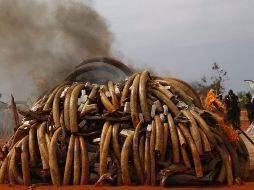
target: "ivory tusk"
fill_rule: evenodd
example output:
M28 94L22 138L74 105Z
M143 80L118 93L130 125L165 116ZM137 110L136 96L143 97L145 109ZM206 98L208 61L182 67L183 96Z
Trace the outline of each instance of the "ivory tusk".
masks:
M129 91L130 87L133 82L133 81L137 74L134 74L128 78L127 82L125 82L125 85L122 91L122 95L120 100L120 104L122 108L123 107L125 103L126 99L127 101L127 96L129 95Z
M59 105L60 101L60 97L63 91L66 87L67 86L62 86L62 87L58 89L57 93L55 95L53 102L53 108L52 106L53 114L53 118L56 129L57 128L61 126L60 123L60 110Z
M160 99L163 103L167 105L167 106L174 116L180 115L179 114L180 112L173 102L169 99L164 94L159 91L155 89L151 89L152 94L153 94Z
M113 147L113 151L117 158L120 163L121 152L120 147L120 146L118 138L119 131L120 125L120 123L115 123L113 126L112 137L112 141L113 141L112 145Z
M187 128L183 124L179 123L178 125L186 140L190 148L192 155L194 163L195 170L196 172L196 176L199 177L203 177L203 173L202 166L198 151L197 150L196 146Z
M53 136L50 143L49 154L49 162L51 178L54 186L60 186L61 184L61 175L58 164L57 151L57 143L58 139L62 132L62 130L61 128L57 128L53 135Z
M66 159L64 173L63 181L63 185L70 185L70 176L72 172L73 159L74 155L74 148L75 136L72 134L70 138L69 143Z
M199 153L199 155L203 155L203 152L201 139L200 132L199 132L197 124L194 118L190 112L189 110L183 110L181 111L185 117L187 117L190 122L190 127L189 127L191 135L193 139Z
M71 94L70 103L69 118L70 116L70 129L72 133L74 132L78 132L77 115L77 105L78 97L80 93L80 92L85 86L85 84L80 84L76 86L75 86Z
M144 182L144 175L142 170L141 165L139 154L139 145L138 147L139 139L139 133L142 126L142 122L139 122L139 123L135 129L133 140L133 157L135 169L139 180L141 183L142 185Z
M123 185L131 185L131 181L130 177L128 161L129 159L130 150L132 145L134 133L130 133L132 134L129 134L124 143L122 148L121 155L121 165L122 175L122 179Z
M103 143L103 147L100 160L100 172L99 170L100 176L101 176L106 173L107 165L107 161L109 149L110 142L112 134L112 125L110 125L107 131L106 137L105 138L105 142Z
M113 81L109 80L111 81L108 81L108 88L112 98L112 102L113 106L117 109L121 108L120 107L117 96L116 95Z
M179 150L178 137L176 127L175 125L171 114L168 114L167 119L168 119L169 129L172 145L173 157L173 163L179 163L180 161L180 154Z
M89 169L89 165L88 154L86 146L86 142L84 138L80 136L79 135L79 139L81 151L81 155L82 165L81 174L80 185L87 185L89 182L89 176L90 178Z
M156 125L154 121L153 121L151 125L152 129L151 128L150 144L150 152L151 168L151 185L154 186L156 185L156 165L155 160L156 162L155 157L155 150L156 134Z
M130 103L131 115L133 127L136 128L136 126L137 126L139 122L138 107L138 101L137 103L138 95L138 91L140 78L140 74L138 74L136 75L131 88Z
M151 119L150 113L148 108L147 97L147 92L146 90L147 86L147 82L149 79L149 75L148 71L143 71L140 76L139 87L139 100L142 113L144 117L145 122L149 122Z
M24 185L30 185L31 181L30 180L30 176L29 159L28 137L27 135L26 137L24 137L21 147L21 159L22 169L23 179Z
M79 137L77 136L75 137L74 150L74 162L73 167L74 165L73 176L73 184L75 185L79 185L80 183L80 148Z
M41 157L42 165L43 165L43 169L45 170L49 169L49 156L47 144L45 136L46 130L46 122L43 122L39 127L37 130L37 136L39 149Z

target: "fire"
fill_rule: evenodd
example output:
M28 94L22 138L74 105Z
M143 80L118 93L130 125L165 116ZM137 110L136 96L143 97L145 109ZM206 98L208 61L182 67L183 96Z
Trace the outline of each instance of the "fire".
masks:
M216 94L214 90L212 88L207 94L207 96L205 102L205 107L209 110L213 112L224 112L225 108L225 106L221 101L216 98Z
M224 120L223 122L219 124L219 126L227 136L231 142L239 142L240 139L238 134L234 128L233 127L231 123L226 123Z
M205 101L205 105L206 109L210 110L214 117L215 117L218 124L218 127L221 128L224 133L228 138L231 142L237 142L240 140L238 134L230 122L226 122L224 118L225 118L225 106L221 101L216 98L216 93L212 88L207 94L206 100Z
M221 129L222 129L223 132L226 136L231 142L239 142L240 140L240 138L238 134L230 122L226 122L224 118L225 118L224 114L221 114L210 112L216 120L217 124L217 126Z

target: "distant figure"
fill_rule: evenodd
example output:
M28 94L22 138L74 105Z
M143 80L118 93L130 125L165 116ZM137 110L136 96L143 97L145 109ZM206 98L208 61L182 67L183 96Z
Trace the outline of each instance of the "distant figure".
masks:
M226 120L231 122L235 128L240 128L240 109L238 105L238 97L234 94L233 90L229 90L228 95L227 94L225 98L224 102L225 101L227 113Z
M220 101L219 97L214 89L210 89L207 94L206 101L205 99L205 104L207 109L213 112L219 112L223 113L225 108L224 104Z
M250 125L254 120L254 100L249 92L248 94L247 92L246 96L246 100L245 105L247 111L248 117L248 121L249 119Z
M244 80L249 86L251 90L252 97L254 97L254 81L250 80Z

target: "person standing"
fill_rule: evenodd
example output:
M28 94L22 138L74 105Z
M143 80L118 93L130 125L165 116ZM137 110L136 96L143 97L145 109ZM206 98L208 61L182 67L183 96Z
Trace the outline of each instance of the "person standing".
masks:
M248 117L248 121L249 119L250 125L254 120L254 100L249 92L248 94L247 92L246 97L246 101L245 106L247 111Z
M234 128L240 128L240 109L238 103L238 96L234 94L233 90L229 90L228 94L225 97L225 102L227 113L226 120L232 123Z

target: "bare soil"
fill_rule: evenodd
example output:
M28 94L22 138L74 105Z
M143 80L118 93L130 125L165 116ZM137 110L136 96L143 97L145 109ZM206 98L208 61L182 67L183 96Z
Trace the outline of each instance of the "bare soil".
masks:
M123 186L117 187L105 186L101 187L89 186L67 186L63 187L43 186L36 186L32 187L20 186L19 185L15 186L4 185L0 185L0 188L4 190L26 190L32 188L30 189L41 190L48 190L46 189L55 190L133 190L135 187L135 190L160 190L164 189L177 190L200 190L207 189L226 190L228 189L233 190L250 190L254 189L254 182L248 182L243 185L237 186L235 185L231 187L225 186L202 186L196 187L198 186L186 187L171 187L165 188L161 187L141 186L134 186L136 187L130 186Z

